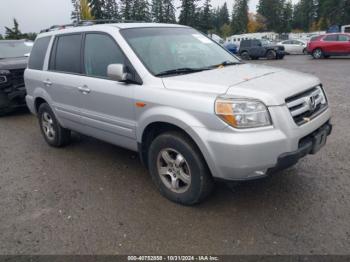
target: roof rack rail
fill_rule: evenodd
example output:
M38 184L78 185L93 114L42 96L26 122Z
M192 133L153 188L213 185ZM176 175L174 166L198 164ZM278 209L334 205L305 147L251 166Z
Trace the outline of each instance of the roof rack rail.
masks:
M54 25L46 29L41 30L40 33L53 31L65 29L70 27L89 26L99 24L121 23L145 23L145 21L128 20L120 19L100 19L98 20L81 20L74 22L70 24L56 25Z
M100 24L117 23L145 23L145 21L130 20L122 19L98 19L96 20L80 20L78 23L78 25L86 25L87 23L96 24Z

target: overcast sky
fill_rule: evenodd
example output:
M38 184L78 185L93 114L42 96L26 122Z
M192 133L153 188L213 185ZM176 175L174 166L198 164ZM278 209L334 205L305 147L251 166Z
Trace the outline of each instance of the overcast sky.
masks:
M4 34L4 26L13 27L13 18L16 18L19 22L21 32L39 32L42 28L47 28L53 25L70 23L70 17L72 9L71 0L0 0L0 34ZM222 5L225 2L227 2L231 12L232 5L235 0L212 0L212 6ZM250 0L250 10L254 12L256 9L257 0ZM180 6L180 0L175 0L176 6ZM293 2L297 2L299 0L293 0Z

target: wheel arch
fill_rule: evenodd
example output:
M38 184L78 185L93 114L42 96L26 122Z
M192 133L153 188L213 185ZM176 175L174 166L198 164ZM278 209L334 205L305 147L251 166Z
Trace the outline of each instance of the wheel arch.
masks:
M43 103L47 103L47 102L44 98L40 97L36 97L34 101L34 106L35 112L37 115L40 107Z
M172 131L178 132L184 136L191 141L203 158L206 164L211 172L213 171L208 161L207 154L204 145L198 135L191 128L187 126L183 123L169 121L159 120L160 121L149 122L144 128L141 135L140 140L138 140L138 151L142 162L148 169L148 149L154 139L158 136L164 133Z

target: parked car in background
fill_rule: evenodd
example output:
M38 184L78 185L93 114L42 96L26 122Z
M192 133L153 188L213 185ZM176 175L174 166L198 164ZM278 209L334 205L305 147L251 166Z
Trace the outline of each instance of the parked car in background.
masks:
M234 181L258 179L294 165L303 157L309 154L315 154L325 145L332 128L330 121L331 116L327 98L319 79L314 76L273 67L243 63L211 39L188 26L148 23L122 23L79 27L40 34L35 43L25 75L27 93L26 100L30 111L38 116L39 127L43 137L50 146L61 147L69 143L72 130L138 152L141 160L147 167L156 186L162 195L175 202L187 205L199 203L211 192L215 179Z
M307 49L308 53L312 55L314 59L328 58L331 56L343 56L350 55L350 34L344 33L337 33L333 34L327 34L312 38L308 44Z
M242 40L240 45L239 52L240 57L245 60L253 59L253 60L261 58L266 58L270 60L277 59L283 59L285 55L285 50L283 46L275 45L274 45L270 42L266 40L250 39L246 40Z
M280 42L277 45L284 46L286 55L287 54L303 54L307 55L308 54L307 49L307 42L303 40L288 40Z
M225 48L233 54L237 54L238 52L238 46L232 43L226 43L224 46Z
M33 42L24 40L1 40L0 43L0 116L8 113L12 111L16 108L25 106L25 98L26 92L24 84L24 79L23 77L25 68L27 67L27 61L33 45Z

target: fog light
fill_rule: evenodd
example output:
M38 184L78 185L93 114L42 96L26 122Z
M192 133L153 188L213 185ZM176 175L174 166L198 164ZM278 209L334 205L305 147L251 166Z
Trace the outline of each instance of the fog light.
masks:
M7 81L7 77L5 76L0 76L0 84L6 83Z

